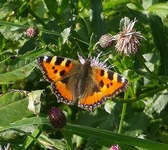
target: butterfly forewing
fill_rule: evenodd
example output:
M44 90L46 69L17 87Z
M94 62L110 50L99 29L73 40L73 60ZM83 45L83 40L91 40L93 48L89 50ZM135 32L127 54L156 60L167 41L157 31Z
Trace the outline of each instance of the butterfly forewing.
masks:
M73 104L75 100L76 97L74 95L70 86L69 85L69 80L71 76L71 69L72 71L76 62L66 58L54 56L55 57L49 56L42 56L37 59L39 67L41 70L45 79L51 83L52 93L57 97L57 101L59 102L63 102L69 104Z
M68 75L69 71L73 68L74 64L74 62L68 59L61 57L53 56L55 57L49 56L42 56L37 59L39 67L41 70L45 78L50 82L54 82L58 81L65 76Z

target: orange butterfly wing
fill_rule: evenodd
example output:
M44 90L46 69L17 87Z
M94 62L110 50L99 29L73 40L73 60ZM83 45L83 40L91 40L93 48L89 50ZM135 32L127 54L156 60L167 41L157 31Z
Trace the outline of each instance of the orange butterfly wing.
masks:
M128 85L128 80L123 77L122 76L118 74L108 70L109 69L101 69L93 68L92 75L93 81L95 84L95 85L92 90L93 91L89 96L87 93L80 98L78 105L83 108L89 110L93 111L95 108L99 107L103 104L105 103L106 98L111 97L113 97L121 92L125 91L127 89Z
M57 97L57 101L59 102L63 102L69 104L73 104L75 100L74 96L70 88L67 87L66 81L68 80L69 74L74 66L75 64L75 62L69 59L68 59L61 57L53 56L55 57L49 56L42 56L38 58L37 59L37 60L39 67L42 72L44 77L47 81L51 83L52 91L53 94Z

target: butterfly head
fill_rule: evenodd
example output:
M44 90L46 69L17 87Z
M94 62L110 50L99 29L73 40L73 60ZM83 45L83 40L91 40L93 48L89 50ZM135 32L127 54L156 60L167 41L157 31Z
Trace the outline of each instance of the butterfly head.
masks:
M81 55L80 56L78 52L78 57L81 64L84 65L84 64L89 63L91 67L98 66L96 67L104 68L102 69L108 68L106 64L106 63L108 60L108 58L103 61L101 61L99 60L100 56L102 53L100 53L95 57L93 57L89 55L87 59L84 59Z

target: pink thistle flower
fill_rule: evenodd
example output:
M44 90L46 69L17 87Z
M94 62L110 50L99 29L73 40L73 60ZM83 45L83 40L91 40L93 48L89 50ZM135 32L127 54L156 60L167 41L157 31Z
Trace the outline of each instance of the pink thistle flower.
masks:
M121 150L118 144L116 145L112 145L109 150Z
M26 33L27 37L31 38L36 37L37 37L37 36L39 32L37 27L29 27L26 31Z

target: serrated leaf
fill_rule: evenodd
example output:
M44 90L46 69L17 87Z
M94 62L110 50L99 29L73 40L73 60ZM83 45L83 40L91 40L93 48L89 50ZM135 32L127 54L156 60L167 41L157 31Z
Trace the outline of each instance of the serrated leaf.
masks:
M168 103L168 93L167 89L154 95L153 100L154 100L153 109L158 113L159 113L165 108Z
M20 28L17 27L3 26L0 27L0 32L4 37L6 39L14 41L18 41L23 35L23 32L19 32L18 29Z
M3 67L6 67L5 72L1 73L0 74L0 84L6 84L14 82L18 80L20 80L27 77L31 73L35 66L35 62L33 61L31 60L33 59L28 58L26 59L21 60L17 59L12 61L8 64L6 62L6 66Z
M29 116L33 114L31 112L27 110L28 100L28 98L26 98L24 93L16 91L12 91L0 96L0 126L4 126L8 124L21 119Z
M16 58L12 59L10 57L5 60L0 62L0 66L2 66L2 68L0 68L0 84L11 84L11 83L25 78L28 77L36 65L35 61L34 61L38 56L44 54L42 53L46 53L43 49L40 49L32 51L26 53L26 54Z

